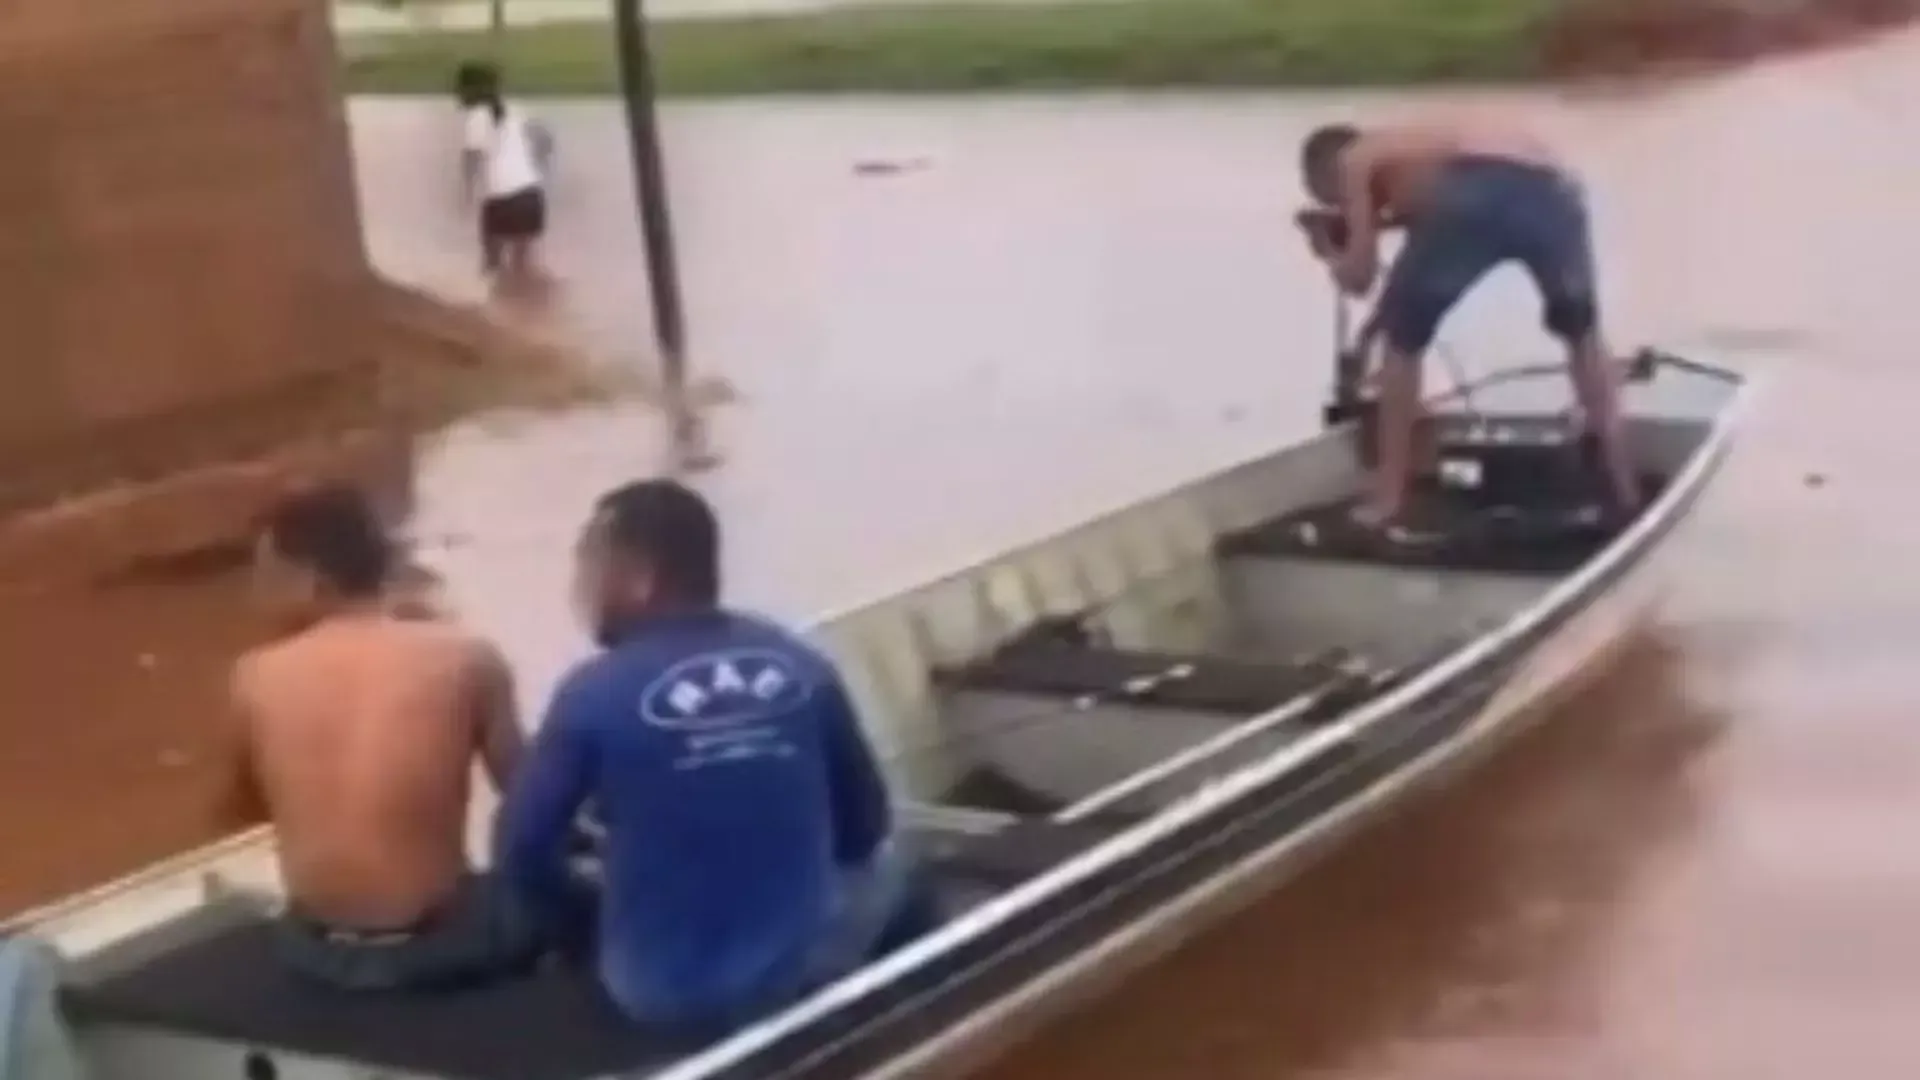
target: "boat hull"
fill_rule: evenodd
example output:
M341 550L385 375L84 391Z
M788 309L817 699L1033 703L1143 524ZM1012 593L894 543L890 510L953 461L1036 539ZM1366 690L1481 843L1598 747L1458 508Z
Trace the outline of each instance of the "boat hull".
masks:
M1667 586L1674 553L1665 543L1522 653L1506 659L1410 724L1381 741L1407 740L1411 752L1392 755L1392 765L1347 777L1344 796L1312 814L1277 814L1242 841L1247 849L1153 902L1136 918L1114 921L1091 939L1053 960L1051 948L1025 965L1027 978L1005 971L986 1000L922 1009L923 1021L951 1011L953 1021L930 1031L903 1053L853 1043L850 1061L822 1060L797 1075L845 1080L939 1080L975 1072L1058 1016L1092 999L1232 914L1269 894L1355 833L1485 760L1551 717L1555 709L1603 676L1654 615ZM236 1043L158 1030L110 1025L91 1028L83 1045L96 1076L172 1080L248 1074L251 1049ZM275 1052L277 1075L288 1080L363 1080L367 1072L361 1064ZM774 1074L754 1063L720 1075L744 1077ZM382 1080L440 1080L432 1076L381 1071Z

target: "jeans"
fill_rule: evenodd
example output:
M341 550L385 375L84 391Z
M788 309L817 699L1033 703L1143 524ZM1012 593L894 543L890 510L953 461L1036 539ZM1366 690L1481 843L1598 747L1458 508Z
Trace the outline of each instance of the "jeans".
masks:
M697 1006L679 1000L644 1000L622 995L603 968L602 975L611 996L626 1015L667 1035L692 1041L711 1041L783 1009L808 994L860 968L908 938L932 928L935 921L914 859L892 841L883 844L863 866L845 869L830 901L827 919L795 968L785 968L756 990L728 1003L704 1002Z
M893 840L883 843L866 865L845 871L838 888L830 920L808 958L806 970L809 990L835 981L875 958L885 947L917 898L918 873L913 859Z
M1431 343L1443 319L1473 285L1502 263L1516 260L1526 268L1542 297L1547 329L1570 342L1593 332L1597 321L1595 273L1587 208L1578 186L1562 173L1536 164L1497 158L1468 156L1454 160L1442 169L1417 216L1408 225L1404 247L1389 273L1377 306L1377 317L1387 342L1403 355L1418 358Z
M534 919L498 880L483 874L468 875L453 901L430 918L413 927L391 931L372 931L331 927L291 911L280 919L278 946L282 962L298 974L340 990L365 991L445 988L466 985L527 971L544 951L545 940Z

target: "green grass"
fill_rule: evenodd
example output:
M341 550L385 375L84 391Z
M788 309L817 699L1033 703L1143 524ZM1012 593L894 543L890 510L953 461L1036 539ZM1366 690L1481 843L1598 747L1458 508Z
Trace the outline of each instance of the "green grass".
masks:
M789 16L676 21L655 24L654 39L661 88L665 93L710 95L791 92L937 92L1089 88L1344 86L1446 81L1507 81L1536 75L1535 43L1550 0L1089 0L1065 5L1040 1L1030 6L921 6L853 9ZM564 24L510 29L500 52L515 90L525 94L601 94L615 91L611 29L605 25ZM424 32L356 39L346 71L350 90L365 93L444 93L456 59L489 52L484 32Z

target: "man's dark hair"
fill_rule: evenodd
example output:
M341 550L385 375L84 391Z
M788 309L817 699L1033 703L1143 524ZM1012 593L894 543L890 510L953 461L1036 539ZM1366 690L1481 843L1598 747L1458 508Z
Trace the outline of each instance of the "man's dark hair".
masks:
M363 597L377 594L387 581L395 556L394 547L368 497L352 486L341 484L321 486L283 498L265 514L263 529L269 546L281 558L310 571L335 592L346 597Z
M595 510L605 523L607 541L614 552L647 561L664 590L682 601L706 604L718 602L720 590L720 541L718 521L710 505L699 493L673 480L657 479L630 483L600 497Z
M1321 201L1332 202L1337 198L1337 171L1340 157L1360 136L1359 128L1349 124L1329 124L1315 129L1303 141L1301 149L1301 167L1308 191Z
M499 68L493 63L481 61L464 61L456 69L454 84L456 96L462 106L471 108L483 104L498 108L502 91L502 76Z

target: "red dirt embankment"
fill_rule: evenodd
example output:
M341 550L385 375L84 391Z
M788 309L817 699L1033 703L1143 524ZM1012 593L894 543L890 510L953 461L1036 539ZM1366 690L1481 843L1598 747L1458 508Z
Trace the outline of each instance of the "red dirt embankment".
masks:
M165 479L101 492L0 522L0 686L6 693L7 718L0 722L0 789L7 793L7 813L0 816L0 918L242 830L224 798L233 739L225 700L226 668L235 654L259 639L264 629L247 602L243 558L250 520L279 492L326 478L352 479L403 511L411 495L410 432L428 430L479 405L555 406L603 398L624 388L555 349L406 290L376 285L375 345L381 358L382 426L290 448L267 459L192 470Z
M1561 12L1549 20L1541 45L1543 70L1564 76L1608 76L1652 74L1736 65L1769 56L1830 46L1920 18L1920 0L1566 0Z

